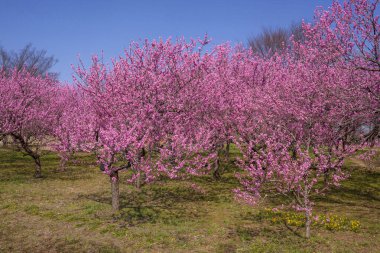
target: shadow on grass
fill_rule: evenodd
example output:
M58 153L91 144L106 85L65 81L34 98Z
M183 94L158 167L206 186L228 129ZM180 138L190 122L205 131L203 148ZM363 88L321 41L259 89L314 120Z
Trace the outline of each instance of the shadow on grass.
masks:
M154 185L148 186L139 190L134 189L127 192L121 193L120 199L121 205L121 211L114 216L115 221L123 223L128 226L134 226L143 223L156 223L158 222L175 225L181 222L189 221L205 217L207 213L207 205L211 202L218 203L218 196L212 193L202 193L194 190L186 185ZM109 192L102 192L97 194L81 195L78 197L110 205L111 201L111 197Z
M90 155L77 158L80 162L77 164L69 161L66 171L60 171L59 168L60 159L58 155L48 150L41 158L43 180L60 180L75 181L92 176L97 169L93 165L94 163L91 159ZM0 148L0 182L25 183L32 183L42 179L37 179L33 178L35 166L34 162L32 158L20 152L7 148Z
M380 173L376 171L372 171L361 169L357 169L352 171L351 177L347 181L343 182L342 186L332 190L325 196L320 196L314 200L321 203L336 204L350 206L355 206L364 207L372 209L380 209L380 186Z

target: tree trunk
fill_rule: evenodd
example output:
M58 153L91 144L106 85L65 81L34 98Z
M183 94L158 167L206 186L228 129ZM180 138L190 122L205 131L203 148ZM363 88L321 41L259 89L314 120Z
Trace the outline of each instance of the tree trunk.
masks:
M137 184L135 184L137 189L141 189L142 184L141 180L142 182L142 173L140 172L137 178L136 183Z
M309 240L310 236L311 222L311 212L307 210L306 213L306 231L305 235L307 239L308 238Z
M114 211L118 211L120 208L120 201L119 184L119 180L118 171L114 172L113 172L110 177L111 184L112 200L112 207Z
M135 183L137 189L141 189L142 185L143 185L144 175L141 170L137 173L139 173L139 175L136 181L136 185ZM139 160L141 163L142 159L146 156L146 153L145 148L142 148L140 154Z
M305 205L305 213L306 219L305 230L306 228L305 235L308 240L310 238L311 220L311 213L309 199L308 192L308 188L305 183L304 203Z
M34 177L37 178L42 178L41 163L40 158L39 156L35 156L34 158L33 156L35 163L35 170Z
M230 141L227 141L225 153L226 160L228 165L229 165L230 161Z
M33 151L29 144L21 135L11 134L11 136L14 142L18 142L21 146L23 150L25 153L33 158L35 162L35 170L34 177L36 178L40 178L42 177L41 166L40 156L38 153L38 149L37 147L36 151Z
M3 147L7 147L9 142L8 136L5 135L5 136L0 137L0 142L1 140L2 144Z
M329 170L328 168L325 172L324 170L324 186L327 186L328 184L329 174Z
M219 180L221 179L220 168L220 166L219 155L216 159L214 166L213 173L213 175L214 179Z
M144 182L144 174L141 172L139 172L139 176L137 177L136 182L135 184L137 189L140 190L144 183L143 180Z
M62 172L66 171L66 165L67 159L63 158L60 159L59 171Z

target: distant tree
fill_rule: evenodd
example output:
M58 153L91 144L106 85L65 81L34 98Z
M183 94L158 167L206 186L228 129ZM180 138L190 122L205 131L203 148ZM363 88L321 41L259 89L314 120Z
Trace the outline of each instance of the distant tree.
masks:
M264 57L273 55L275 52L282 51L286 46L287 41L289 36L287 30L283 28L278 28L274 29L270 28L264 28L262 32L258 35L249 39L248 43L251 48L255 53L259 54Z
M51 72L51 68L57 63L57 59L52 56L47 55L47 50L39 50L33 47L31 43L29 43L18 52L8 51L0 47L0 68L9 73L12 69L17 69L17 71L24 69L33 75L33 76L44 75L48 74L50 77L57 78L58 73Z
M282 52L286 49L291 45L290 40L292 36L295 41L299 41L303 40L302 23L293 23L290 27L286 28L282 27L276 28L264 28L261 33L248 39L248 44L254 53L261 55L263 57L269 57L276 53Z

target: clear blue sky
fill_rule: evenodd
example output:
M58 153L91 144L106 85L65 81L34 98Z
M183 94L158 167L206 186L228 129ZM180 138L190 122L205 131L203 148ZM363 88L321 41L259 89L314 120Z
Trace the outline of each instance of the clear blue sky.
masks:
M91 55L99 53L103 50L105 59L118 56L131 42L146 38L150 39L185 36L185 39L203 37L206 32L213 40L213 44L228 41L232 43L247 43L247 38L260 32L263 27L273 27L286 26L301 19L311 20L316 6L328 7L332 0L237 0L233 1L221 0L192 0L188 1L162 0L150 1L138 0L134 1L90 0L86 1L82 0L0 0L0 46L10 50L17 50L30 42L38 49L45 49L59 60L53 70L60 73L60 80L70 81L72 73L71 64L77 65L79 54L81 59L87 62Z

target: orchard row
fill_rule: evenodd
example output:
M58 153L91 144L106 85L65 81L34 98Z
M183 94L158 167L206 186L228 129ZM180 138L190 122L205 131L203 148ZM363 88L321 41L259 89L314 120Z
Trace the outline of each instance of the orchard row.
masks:
M113 209L119 209L119 170L130 171L128 183L139 187L163 177L178 180L191 176L211 174L218 178L221 172L220 157L228 157L229 146L233 143L243 155L235 162L241 171L237 176L242 186L235 190L236 197L253 205L260 201L263 187L270 184L273 193L292 197L286 204L306 214L306 236L309 238L313 204L310 197L323 193L332 186L336 186L348 176L342 169L343 159L368 145L376 145L379 136L380 118L380 27L376 9L379 1L360 1L334 2L328 11L317 10L314 24L303 23L302 28L302 39L292 40L288 49L269 57L260 56L241 46L219 45L207 50L209 42L206 36L203 40L149 41L131 44L125 54L107 66L95 56L88 70L81 64L75 71L74 84L64 86L46 76L35 76L26 71L2 72L0 79L0 136L10 136L18 146L35 160L37 178L41 176L40 154L43 147L49 146L60 154L63 166L74 152L83 151L94 153L101 168L111 179Z

